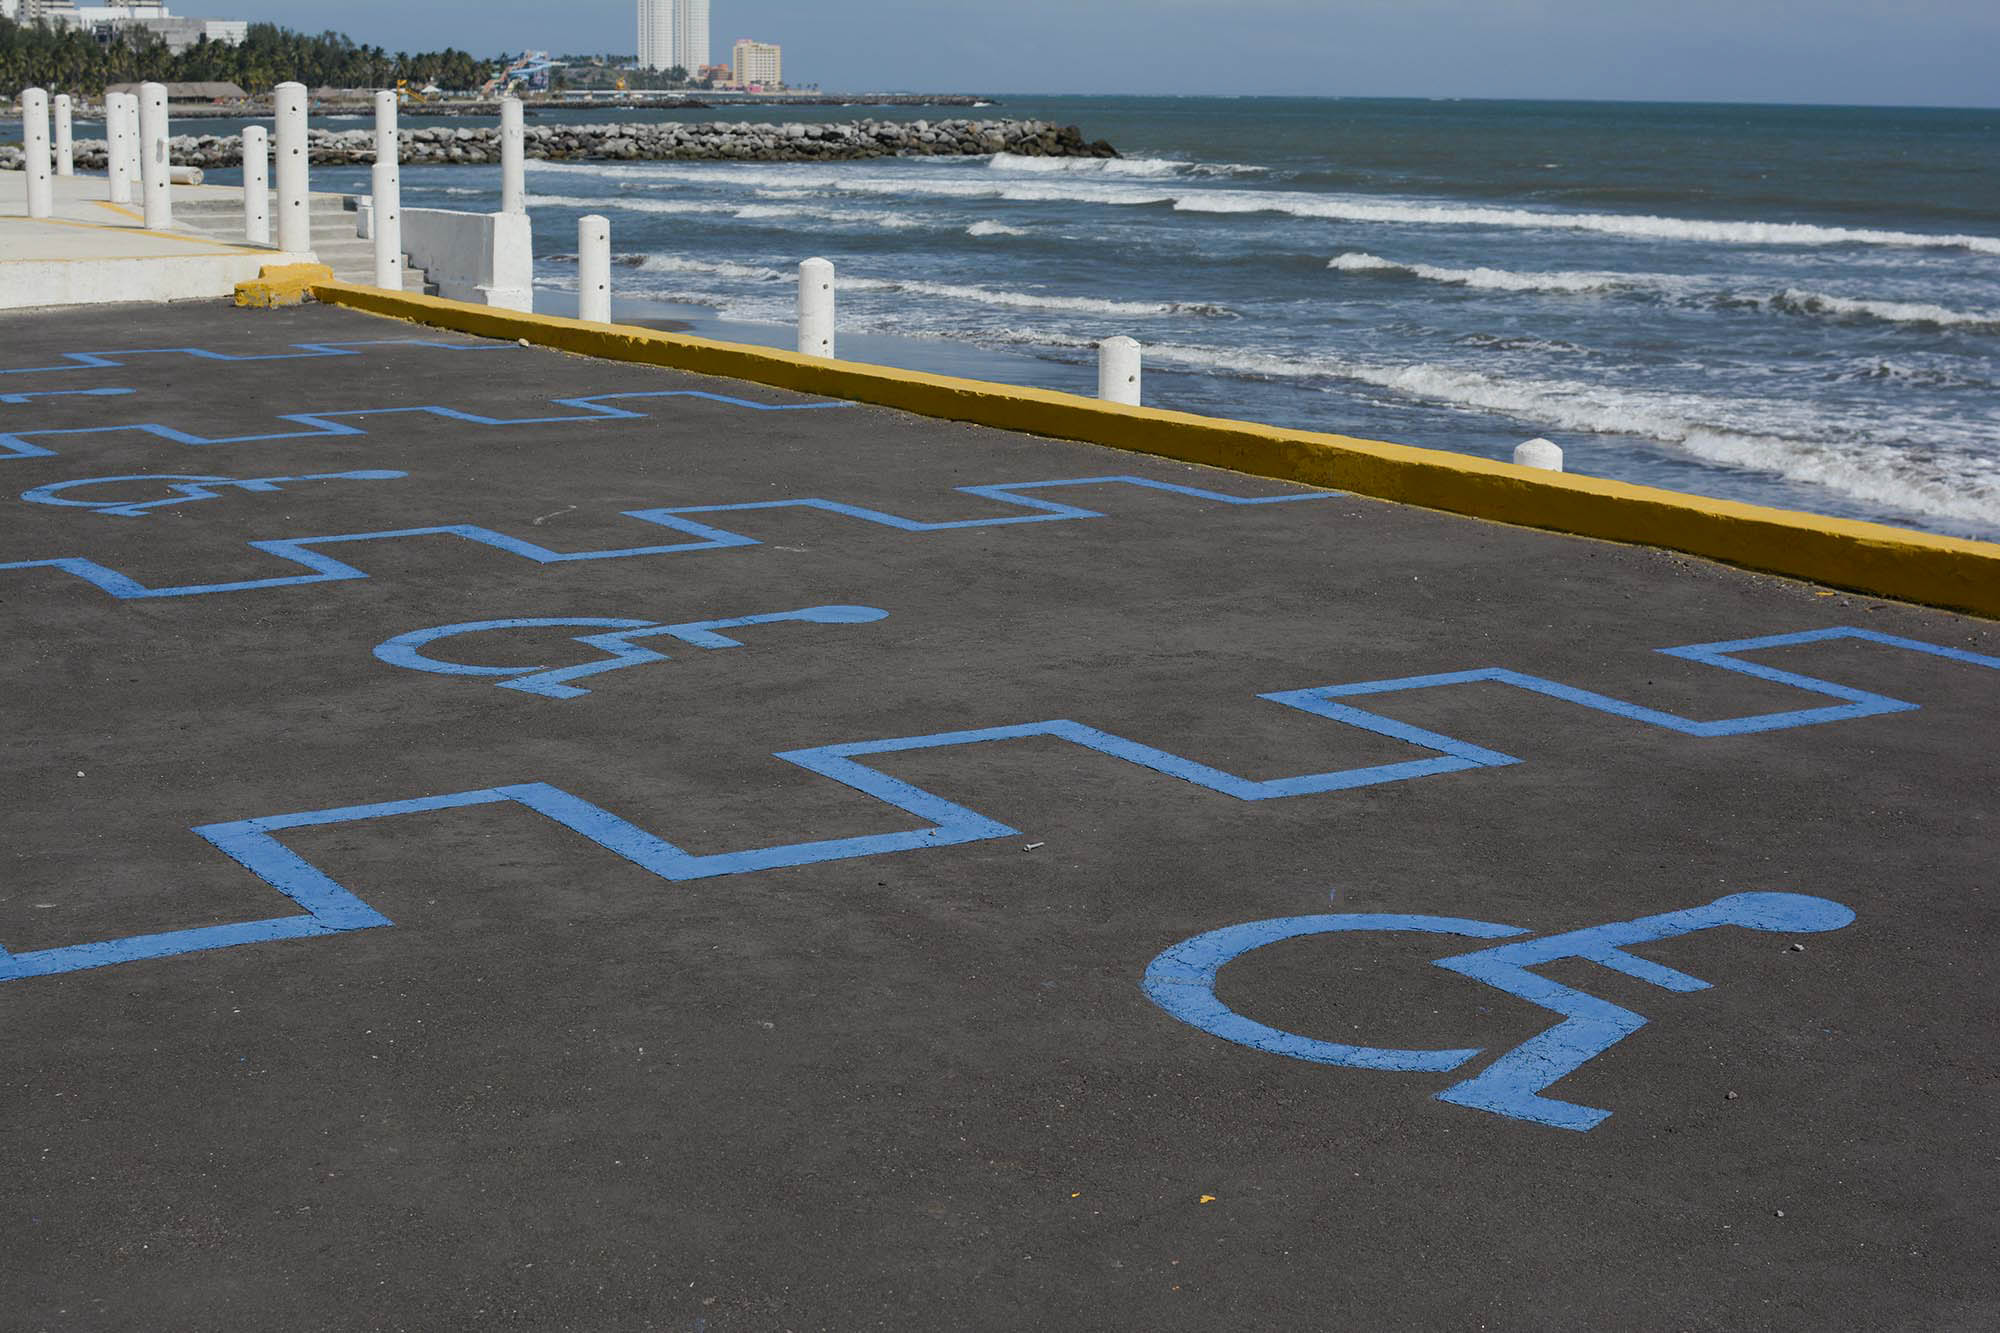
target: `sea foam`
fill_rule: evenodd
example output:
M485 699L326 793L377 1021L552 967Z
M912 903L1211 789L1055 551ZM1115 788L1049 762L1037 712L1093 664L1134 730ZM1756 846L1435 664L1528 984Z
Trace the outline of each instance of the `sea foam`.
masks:
M1470 288L1502 292L1580 294L1621 291L1648 291L1687 297L1703 289L1703 280L1664 274L1581 272L1519 272L1485 267L1453 268L1394 261L1366 253L1348 252L1329 261L1328 268L1346 273L1390 275ZM1791 287L1773 296L1735 291L1715 292L1712 279L1703 298L1724 309L1766 309L1794 315L1841 319L1866 319L1889 323L1984 331L2000 331L2000 314L1957 311L1933 303L1842 297Z
M1392 274L1481 290L1581 294L1644 288L1666 289L1679 284L1678 280L1662 275L1631 275L1607 273L1516 272L1486 267L1464 269L1400 263L1369 254L1350 252L1330 260L1328 267L1340 272Z
M654 198L632 193L593 197L537 194L531 197L535 202L549 206L622 211L674 216L702 216L750 221L774 221L807 219L866 229L909 230L930 225L923 217L878 210L845 209L794 203L746 203Z
M1267 168L1235 163L1206 163L1154 158L1120 158L1112 159L1029 157L1000 153L989 159L988 168L994 171L1034 175L1119 177L1133 179L1149 179L1256 176L1266 174Z
M1008 308L1125 317L1194 316L1208 318L1235 318L1234 311L1211 303L1167 301L1163 302L1127 301L992 289L968 285L844 276L837 280L842 291L903 292L944 300L966 302Z
M1982 525L2000 525L2000 466L1969 454L1941 451L1921 443L1868 439L1818 439L1764 429L1741 418L1743 408L1734 402L1568 381L1496 376L1439 364L1384 366L1337 358L1299 359L1219 348L1158 344L1146 348L1149 362L1258 379L1335 379L1362 383L1407 397L1513 418L1539 430L1651 439L1709 463L1768 472L1880 506ZM1822 427L1829 438L1839 432L1836 422L1806 419L1796 424Z
M1272 191L1213 190L1191 192L1175 197L1175 210L1216 213L1276 212L1306 218L1364 222L1582 231L1638 239L1752 246L1828 246L1851 245L1959 249L2000 256L2000 237L1824 226L1798 223L1683 219L1639 214L1569 213L1513 208L1385 201Z
M914 279L891 279L841 273L836 282L841 293L905 293L937 299L1005 308L1126 317L1191 316L1213 318L1234 318L1236 312L1209 303L1124 301L988 288L972 285L940 283ZM778 269L721 261L688 259L675 256L649 256L638 267L653 272L693 274L759 283L791 282L796 276Z
M802 188L903 198L984 198L1129 207L1169 206L1177 211L1216 214L1272 213L1307 219L1368 223L1572 231L1654 241L1756 247L1864 246L1962 250L2000 256L2000 237L1829 226L1791 222L1687 219L1651 215L1574 212L1365 197L1286 190L1207 188L1164 176L1162 186L1142 186L1132 178L1078 167L968 173L938 170L871 176L812 164L619 164L530 162L538 170L587 172L613 179L686 182L714 186ZM1119 159L1019 159L1024 162L1099 162Z
M655 254L644 257L638 266L642 271L697 274L753 282L782 282L794 280L796 276L774 268L741 264L729 261L693 260L676 256Z
M1787 313L1842 318L1861 318L1893 323L2000 332L2000 314L1955 311L1932 303L1910 302L1839 297L1794 288L1785 290L1769 301L1770 307Z

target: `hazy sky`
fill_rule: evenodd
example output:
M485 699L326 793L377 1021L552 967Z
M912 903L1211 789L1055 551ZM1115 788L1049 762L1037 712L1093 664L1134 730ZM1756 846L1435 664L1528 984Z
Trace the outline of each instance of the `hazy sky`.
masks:
M787 77L840 89L1174 93L1242 93L1796 101L1878 104L2000 105L2000 2L1980 0L712 0L712 33L718 58L738 35L783 43ZM626 0L174 0L177 12L263 19L311 29L332 26L391 50L459 45L482 55L501 50L635 51L635 3Z

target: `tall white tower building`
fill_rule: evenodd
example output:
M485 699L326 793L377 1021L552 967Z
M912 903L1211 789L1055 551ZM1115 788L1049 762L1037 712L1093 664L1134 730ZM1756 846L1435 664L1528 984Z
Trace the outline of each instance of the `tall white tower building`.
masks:
M684 67L691 78L711 60L710 45L709 0L638 0L638 57L640 66L664 71L679 66Z
M676 39L675 0L638 0L638 64L644 68L666 70L684 62L679 57Z
M685 67L690 78L698 75L700 68L711 63L710 28L710 0L675 0L675 63Z

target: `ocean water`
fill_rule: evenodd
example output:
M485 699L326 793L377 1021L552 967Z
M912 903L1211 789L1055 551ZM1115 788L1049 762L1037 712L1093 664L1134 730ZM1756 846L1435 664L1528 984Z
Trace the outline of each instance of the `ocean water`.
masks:
M1499 457L1535 434L1563 445L1572 471L1992 540L2000 526L2000 111L1427 101L1005 97L982 113L1073 122L1127 154L1111 162L990 158L811 165L529 163L540 283L557 309L574 286L574 219L592 211L612 219L616 294L633 310L784 342L798 260L822 254L839 267L840 329L850 355L1089 392L1097 338L1126 333L1146 344L1146 401L1156 405ZM406 206L491 207L498 172L480 168L406 168ZM709 112L709 119L923 117L923 111Z

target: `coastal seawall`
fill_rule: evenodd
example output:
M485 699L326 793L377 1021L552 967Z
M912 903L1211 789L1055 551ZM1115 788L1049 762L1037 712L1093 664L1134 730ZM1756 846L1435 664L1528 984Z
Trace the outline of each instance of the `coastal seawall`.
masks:
M836 124L640 123L530 126L523 135L526 157L547 160L708 160L774 162L862 160L887 157L964 156L1004 153L1026 157L1114 158L1120 155L1110 143L1086 141L1080 129L1038 120L953 120L903 122L871 120ZM402 162L413 165L497 163L500 159L500 136L496 128L428 127L401 131ZM310 160L316 165L365 165L375 161L373 129L310 131ZM177 136L170 141L171 160L177 165L218 168L241 165L240 136ZM84 140L75 144L75 162L84 169L102 169L106 163L103 140ZM0 169L21 170L23 155L19 149L0 146Z

